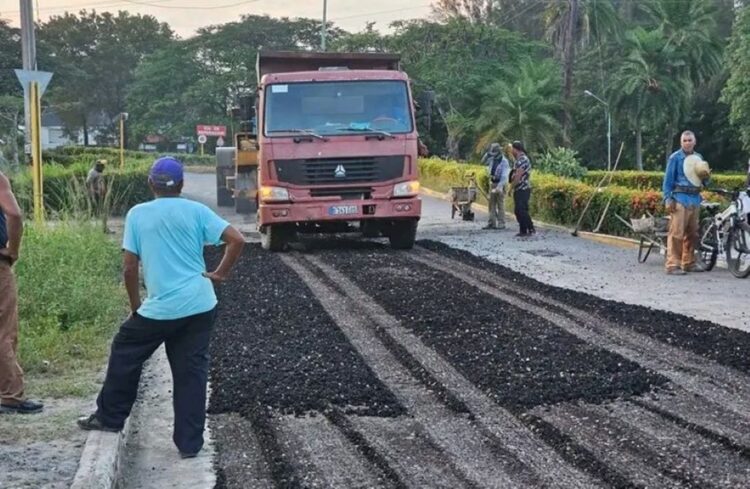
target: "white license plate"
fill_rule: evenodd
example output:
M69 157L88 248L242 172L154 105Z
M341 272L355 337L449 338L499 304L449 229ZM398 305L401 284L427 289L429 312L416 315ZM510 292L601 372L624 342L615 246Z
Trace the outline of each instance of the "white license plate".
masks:
M358 206L354 205L339 205L335 206L330 206L327 213L331 216L350 215L358 213Z

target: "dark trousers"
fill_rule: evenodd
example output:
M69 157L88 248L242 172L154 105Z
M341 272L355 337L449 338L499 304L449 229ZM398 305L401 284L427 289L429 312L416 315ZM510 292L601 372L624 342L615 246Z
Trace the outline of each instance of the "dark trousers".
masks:
M206 392L209 357L208 348L215 315L213 311L175 320L153 320L134 314L124 322L113 340L105 382L97 399L97 417L103 425L121 429L136 399L143 364L161 344L165 344L173 378L173 403L175 420L173 439L178 449L185 453L196 453L202 448L205 423Z
M529 202L531 194L531 189L526 189L522 190L514 190L514 205L515 215L520 228L520 233L527 234L535 231L534 226L529 211Z

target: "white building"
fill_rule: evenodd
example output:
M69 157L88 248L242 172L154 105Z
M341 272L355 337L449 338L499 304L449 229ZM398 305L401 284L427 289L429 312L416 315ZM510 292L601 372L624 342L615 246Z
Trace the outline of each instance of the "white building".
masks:
M46 150L68 145L84 145L84 133L82 128L72 133L68 132L62 120L54 110L47 108L42 115L42 149ZM97 137L109 124L107 118L104 114L97 114L89 117L90 122L89 131L89 146L95 146Z

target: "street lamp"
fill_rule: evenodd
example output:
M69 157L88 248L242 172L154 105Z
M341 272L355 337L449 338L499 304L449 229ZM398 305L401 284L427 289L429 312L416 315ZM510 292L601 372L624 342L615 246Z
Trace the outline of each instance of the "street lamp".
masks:
M119 118L120 136L119 140L120 146L120 168L124 168L124 144L125 122L128 117L128 113L123 112L119 114Z
M605 106L605 112L607 120L607 142L608 150L607 148L608 156L608 171L612 170L611 169L611 117L609 105L608 103L594 94L590 90L585 90L584 94L593 98L601 103Z

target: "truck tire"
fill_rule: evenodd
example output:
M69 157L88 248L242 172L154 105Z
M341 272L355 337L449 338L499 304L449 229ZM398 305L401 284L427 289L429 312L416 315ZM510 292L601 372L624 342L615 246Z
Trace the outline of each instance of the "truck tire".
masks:
M389 235L390 246L394 249L407 250L413 248L416 238L418 220L404 220L402 221L395 221L392 226Z
M217 190L217 205L220 207L230 207L234 205L234 199L230 190L226 188L219 187Z
M283 251L285 249L293 234L292 229L287 225L267 225L264 230L260 232L261 244L262 249L275 252Z

